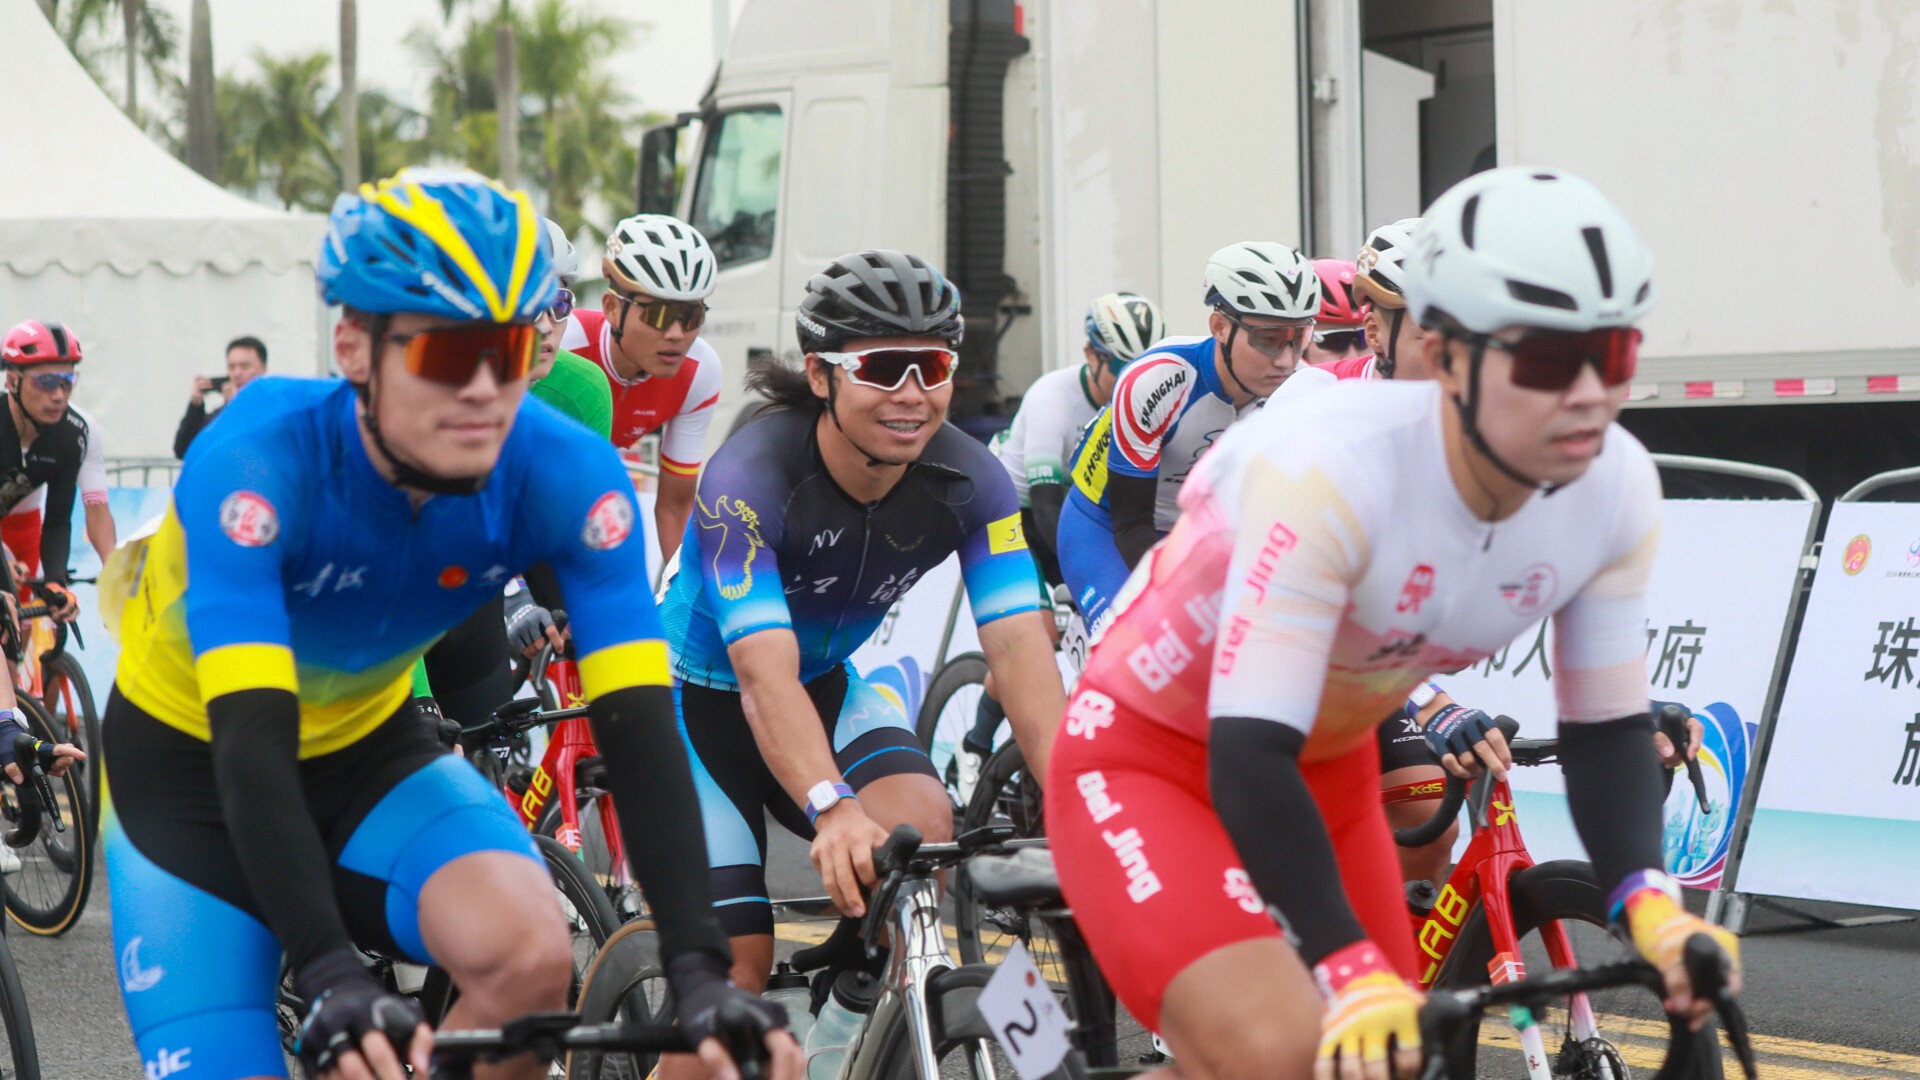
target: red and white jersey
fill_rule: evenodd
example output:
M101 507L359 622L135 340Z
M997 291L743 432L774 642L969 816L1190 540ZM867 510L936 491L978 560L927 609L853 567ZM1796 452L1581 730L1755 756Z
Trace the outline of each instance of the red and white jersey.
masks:
M1314 365L1319 370L1328 372L1340 380L1359 379L1366 380L1376 378L1376 354L1369 354L1362 356L1350 357Z
M601 310L575 310L559 347L594 361L608 378L613 400L612 442L623 449L656 430L662 431L661 464L662 472L689 477L696 475L703 459L707 432L718 404L722 383L720 356L701 338L694 338L678 371L672 377L625 380L616 373L611 359L614 348L606 318Z
M1614 424L1588 474L1550 496L1534 496L1512 517L1492 524L1479 520L1462 501L1447 470L1437 383L1346 382L1312 393L1276 396L1263 411L1230 429L1188 477L1176 527L1139 565L1115 601L1115 613L1094 647L1068 719L1069 734L1097 733L1098 717L1086 712L1088 689L1202 742L1213 716L1250 716L1288 725L1308 735L1303 761L1328 760L1368 737L1420 681L1436 672L1454 672L1493 654L1542 617L1555 617L1555 685L1562 720L1592 722L1646 711L1644 596L1658 547L1660 492L1657 472L1641 443Z

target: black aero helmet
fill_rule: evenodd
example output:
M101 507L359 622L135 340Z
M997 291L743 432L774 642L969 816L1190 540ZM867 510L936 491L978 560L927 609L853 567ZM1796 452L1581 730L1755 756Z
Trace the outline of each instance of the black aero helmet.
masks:
M874 249L842 256L808 281L807 292L796 313L797 342L804 352L830 351L846 341L862 338L920 336L940 338L956 349L965 331L958 288L929 263L919 257L892 250Z

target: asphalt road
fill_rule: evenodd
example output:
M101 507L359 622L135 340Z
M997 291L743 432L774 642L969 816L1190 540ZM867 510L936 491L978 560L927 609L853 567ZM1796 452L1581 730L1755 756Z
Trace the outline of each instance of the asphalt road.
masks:
M1920 923L1782 933L1795 921L1761 909L1754 914L1744 949L1747 965L1746 1007L1764 1053L1762 1076L1779 1080L1815 1080L1823 1077L1920 1079ZM142 1080L144 1073L120 1008L105 891L96 887L87 912L71 932L59 939L40 939L11 926L8 935L28 996L45 1076L53 1080ZM818 895L822 891L800 844L785 837L776 842L770 885L776 897ZM1866 909L1811 903L1795 905L1830 918L1873 913ZM811 940L820 928L800 926L787 936Z

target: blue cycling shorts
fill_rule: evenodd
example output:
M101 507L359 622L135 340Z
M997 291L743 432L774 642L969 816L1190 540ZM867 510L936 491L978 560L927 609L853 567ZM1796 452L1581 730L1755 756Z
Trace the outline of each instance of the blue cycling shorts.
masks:
M257 909L229 840L213 778L209 744L171 727L130 704L115 690L105 712L101 831L111 892L114 939L124 1006L149 1076L171 1076L188 1069L196 1080L286 1075L275 1009L282 948ZM443 750L435 733L407 708L350 747L300 762L308 806L331 855L336 902L357 944L397 959L433 964L419 927L418 897L439 868L471 852L500 851L541 858L511 805L468 762Z

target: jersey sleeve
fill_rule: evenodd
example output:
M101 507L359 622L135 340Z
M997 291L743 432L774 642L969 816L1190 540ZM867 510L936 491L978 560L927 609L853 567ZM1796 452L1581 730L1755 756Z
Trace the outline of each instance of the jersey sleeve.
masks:
M1151 477L1158 475L1162 447L1195 389L1198 375L1193 367L1177 355L1150 356L1128 366L1116 384L1112 405L1110 469L1124 475Z
M962 517L968 531L959 549L962 575L976 623L981 626L1006 616L1039 609L1046 603L1039 591L1038 578L1024 533L1017 496L1005 472L988 461L977 462L968 470L976 479L976 494Z
M689 361L698 363L681 412L664 425L660 450L660 467L664 474L688 477L697 475L704 456L707 433L718 405L723 378L720 357L710 348L702 348L697 355L689 355Z
M1554 617L1556 665L1554 682L1561 721L1565 722L1612 720L1648 711L1649 698L1645 667L1646 645L1645 601L1659 545L1661 492L1657 469L1641 444L1617 428L1610 432L1606 453L1620 455L1623 475L1611 520L1614 524L1610 560Z
M776 553L782 536L785 495L780 486L781 470L769 466L756 451L757 442L744 442L738 437L718 456L700 478L692 520L702 592L726 645L761 630L793 628Z
M593 311L577 311L571 315L559 345L559 349L579 354L585 348L593 344L598 330L598 325L587 325L590 321L587 316L601 314Z
M104 460L104 441L100 427L83 412L74 406L74 411L80 415L87 425L86 448L79 471L78 482L80 496L86 505L105 505L108 501L108 481Z
M545 530L528 562L550 562L566 600L584 689L589 699L634 686L669 686L668 652L650 588L642 521L630 482L615 450L582 430L570 429L567 435L581 444L565 470L546 470L540 498L526 504ZM559 477L558 490L547 489Z
M174 492L174 510L181 530L186 566L185 618L202 703L241 689L278 689L298 693L283 571L292 539L302 534L304 513L298 501L298 489L259 442L227 438L195 455ZM299 460L287 454L281 460Z
M1348 498L1353 485L1312 460L1285 466L1268 454L1253 455L1240 479L1222 494L1225 502L1242 507L1223 592L1214 667L1209 684L1209 716L1264 718L1310 734L1320 706L1328 665L1353 584L1364 570L1369 552L1363 521Z

